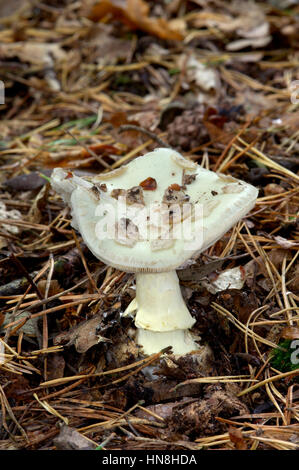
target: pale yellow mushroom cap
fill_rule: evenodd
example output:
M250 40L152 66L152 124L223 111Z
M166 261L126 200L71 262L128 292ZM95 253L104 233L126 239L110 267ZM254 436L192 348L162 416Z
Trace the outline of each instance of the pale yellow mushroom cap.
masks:
M86 244L95 256L107 264L128 272L161 272L174 270L188 260L206 249L214 243L251 210L255 203L258 191L255 187L242 181L204 169L197 164L184 158L177 151L161 148L139 157L114 172L101 174L87 181L81 178L71 176L63 170L58 168L53 171L51 180L53 188L62 195L71 208L74 225L80 232ZM119 206L120 200L112 196L122 190L130 190L140 186L148 177L156 181L156 189L150 190L142 189L140 200L128 207L128 217L121 217ZM116 215L117 236L99 239L98 229L106 218L104 206L112 208ZM145 214L151 206L161 218L160 222L147 222L147 228L154 229L148 236L142 230L140 218L130 218L133 209L137 211L134 215ZM170 238L162 239L157 234L160 229L164 227L165 217L171 211ZM122 243L121 237L121 230L125 230L129 237ZM177 206L186 210L180 219L176 210ZM172 196L177 198L177 202L172 200Z

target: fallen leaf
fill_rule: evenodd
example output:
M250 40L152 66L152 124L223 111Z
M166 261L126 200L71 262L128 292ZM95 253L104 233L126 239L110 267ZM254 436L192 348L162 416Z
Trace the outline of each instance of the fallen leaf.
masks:
M138 409L134 416L136 416L140 418L147 419L150 421L163 422L163 420L167 419L167 418L171 417L172 412L174 407L180 405L180 404L179 400L178 402L171 402L153 405L148 406L143 410L144 409ZM149 414L153 413L161 418L161 419L155 416ZM144 410L148 410L151 413L149 413L148 413Z
M299 328L297 327L286 327L282 330L281 334L281 338L293 340L295 339L299 339Z
M186 281L190 280L192 281L196 281L200 280L204 278L216 270L221 268L224 262L223 258L218 260L212 261L202 265L198 265L186 268L178 271L178 276L180 280Z
M21 62L27 62L33 65L41 67L44 72L44 78L49 88L53 91L59 91L61 87L59 82L56 77L54 69L58 64L66 59L67 53L63 50L59 44L47 43L38 43L27 41L21 41L10 44L0 45L0 59L18 57ZM38 86L43 83L36 77L31 77L30 82Z
M60 286L57 280L53 279L52 281L51 279L49 286L48 297L50 297L58 293L63 291L63 290ZM45 280L40 280L37 284L37 286L39 290L43 297L45 294L46 289L48 282Z
M62 354L56 353L49 355L47 361L47 380L52 380L56 379L61 378L64 376L65 365L65 361Z
M89 16L90 19L94 21L100 21L109 14L114 18L121 21L133 30L139 29L162 39L175 40L182 40L183 36L173 25L173 23L162 18L149 17L149 6L144 0L103 0L95 5L94 5Z
M269 33L269 24L268 22L264 22L260 24L259 24L251 29L247 30L237 31L245 38L257 38L268 37Z
M229 435L229 437L231 441L234 445L237 450L245 450L247 449L247 445L242 433L241 430L233 426L229 426L229 431L228 429Z
M235 268L229 269L223 272L214 280L210 282L206 281L203 281L204 286L206 287L208 291L214 294L221 291L229 289L236 289L240 290L243 286L245 281L244 274L244 269L241 267L237 267Z
M14 373L3 370L1 372L1 380L6 379L5 394L7 399L15 401L17 403L22 402L26 396L26 395L30 389L30 385L28 380L22 375L18 375Z
M238 37L249 38L268 36L270 28L264 12L260 5L255 3L241 0L236 2L231 2L227 10L227 14L203 10L193 16L192 25L199 28L204 27L209 27L216 28L225 33L235 33Z
M66 344L67 342L67 346L74 345L78 353L84 353L93 346L101 342L110 342L112 341L97 334L97 329L99 326L103 315L95 315L94 317L86 321L81 323L73 328L68 332L62 333L54 338L54 345Z
M53 67L54 65L54 60L58 61L62 60L66 58L66 53L59 44L47 43L36 43L27 41L25 42L18 42L10 44L0 45L0 58L9 58L18 57L21 61L30 63L36 65L42 66Z
M47 183L46 179L40 176L39 172L29 172L31 173L19 175L10 179L3 183L6 188L16 191L22 191L35 190L40 188ZM46 176L51 176L51 170L42 170Z
M97 64L101 66L110 65L110 66L116 64L120 60L128 62L133 52L133 40L122 39L113 36L111 29L111 25L101 24L96 31L93 36L92 41L88 45L88 49L93 52L89 60L94 60Z
M280 247L287 249L293 247L295 247L299 245L299 242L296 242L288 240L283 237L279 236L274 236L275 241L277 242Z
M39 223L42 217L42 214L47 202L48 195L49 189L49 184L47 184L42 187L32 203L30 210L27 216L28 221L36 223Z
M59 450L93 450L96 448L96 444L89 439L84 436L75 429L70 427L66 425L62 425L59 435L54 439L54 443L58 451Z
M297 263L296 266L294 266L290 273L290 281L288 285L288 289L292 291L297 294L299 291L299 266Z
M260 48L265 46L271 42L271 36L267 36L265 37L246 39L241 39L234 41L233 41L226 45L226 50L231 51L235 51L243 49L249 47L256 48Z

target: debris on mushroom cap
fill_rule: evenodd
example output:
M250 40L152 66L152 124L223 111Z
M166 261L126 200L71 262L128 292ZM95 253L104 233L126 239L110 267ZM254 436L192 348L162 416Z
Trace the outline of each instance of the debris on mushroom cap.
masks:
M98 187L95 185L94 184L91 188L91 192L92 190L94 194L98 199L99 200L100 198L100 191L99 187Z
M157 187L157 183L155 179L151 177L149 177L139 183L139 187L140 185L144 190L148 191L152 191L156 189Z
M187 202L182 205L178 204L173 204L169 206L169 214L172 225L177 224L183 222L186 218L191 217L194 215L194 204L190 203L191 202Z
M127 191L127 196L126 198L127 204L140 204L144 206L145 205L142 188L139 186L134 186Z
M181 191L181 189L182 189L180 185L176 183L174 183L170 185L168 189L174 191Z
M195 181L197 174L185 174L184 170L183 173L182 182L182 186L185 190L184 186L188 185Z
M139 237L139 232L138 228L130 219L126 218L121 218L116 225L116 230L115 241L123 245L129 246L131 247L135 245Z
M127 191L125 189L117 188L118 189L113 189L110 194L112 198L118 199L120 197L126 197Z
M187 202L183 204L176 202L169 204L168 202L167 204L163 202L154 206L152 210L152 216L150 220L150 226L162 229L164 226L167 231L171 228L176 224L180 224L182 222L188 217L193 217L194 204Z
M110 196L116 199L123 198L125 203L129 205L136 204L142 205L143 206L145 205L142 188L139 186L135 186L127 190L118 188L112 190Z
M107 192L107 185L104 183L99 185L99 189L102 191Z
M185 202L188 202L190 198L182 189L178 184L171 184L165 191L162 201L167 204L177 203L181 204Z
M162 272L174 269L210 246L220 238L254 206L258 191L251 185L226 175L222 175L205 169L193 162L186 159L172 149L158 149L141 157L136 158L127 165L115 171L92 178L88 181L74 176L65 179L68 173L61 169L55 169L51 179L53 188L58 191L71 207L75 226L79 228L84 240L94 255L104 262L122 270L132 272ZM99 239L94 229L105 219L105 215L95 215L98 207L102 207L109 203L115 210L117 215L114 225L121 217L130 218L132 225L129 240L125 245L114 238ZM191 219L192 244L187 240L184 234L180 237L175 236L170 243L160 234L185 226ZM153 236L144 235L142 226L132 214L137 205L137 215L143 211L147 212L152 206L154 210L150 211L150 220L146 220L145 227L153 228ZM117 208L120 204L120 200L114 198L123 195L127 213L126 217ZM94 196L93 184L100 188L100 201ZM156 221L151 218L155 211L159 216ZM202 233L201 240L195 236L198 232ZM121 224L120 231L125 228ZM134 225L139 231L138 236ZM203 212L197 212L201 207Z

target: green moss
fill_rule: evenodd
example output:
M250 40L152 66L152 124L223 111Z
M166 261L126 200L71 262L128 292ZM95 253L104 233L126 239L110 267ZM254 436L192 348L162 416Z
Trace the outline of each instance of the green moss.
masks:
M116 86L126 85L131 83L132 81L132 79L130 75L123 73L119 73L115 78L115 80L114 81Z
M180 69L178 68L171 68L173 69L169 69L168 73L170 74L168 75L174 75L180 73Z
M291 340L287 339L282 341L278 344L278 348L272 350L271 355L271 365L276 369L282 372L287 372L299 369L299 363L294 363L294 351L298 350L298 346L292 348L291 346L295 340Z

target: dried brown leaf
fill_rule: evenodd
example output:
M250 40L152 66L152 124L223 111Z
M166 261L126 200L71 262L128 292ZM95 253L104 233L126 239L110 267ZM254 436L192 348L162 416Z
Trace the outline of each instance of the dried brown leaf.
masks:
M229 426L229 437L231 441L234 445L237 450L245 450L247 449L247 445L242 433L241 430L233 426Z
M81 353L85 352L93 346L101 342L111 341L97 334L97 329L100 324L102 317L101 315L95 315L94 317L80 324L72 329L68 332L60 334L54 339L54 345L67 344L69 346L74 344L77 352Z
M104 0L94 6L89 17L94 21L100 21L108 15L110 15L114 18L120 20L132 29L139 29L162 39L175 40L182 40L183 38L182 34L173 28L171 21L167 21L162 18L149 17L149 6L144 0Z
M281 337L285 339L291 339L289 340L299 339L299 328L297 327L286 327L282 330L281 335Z

